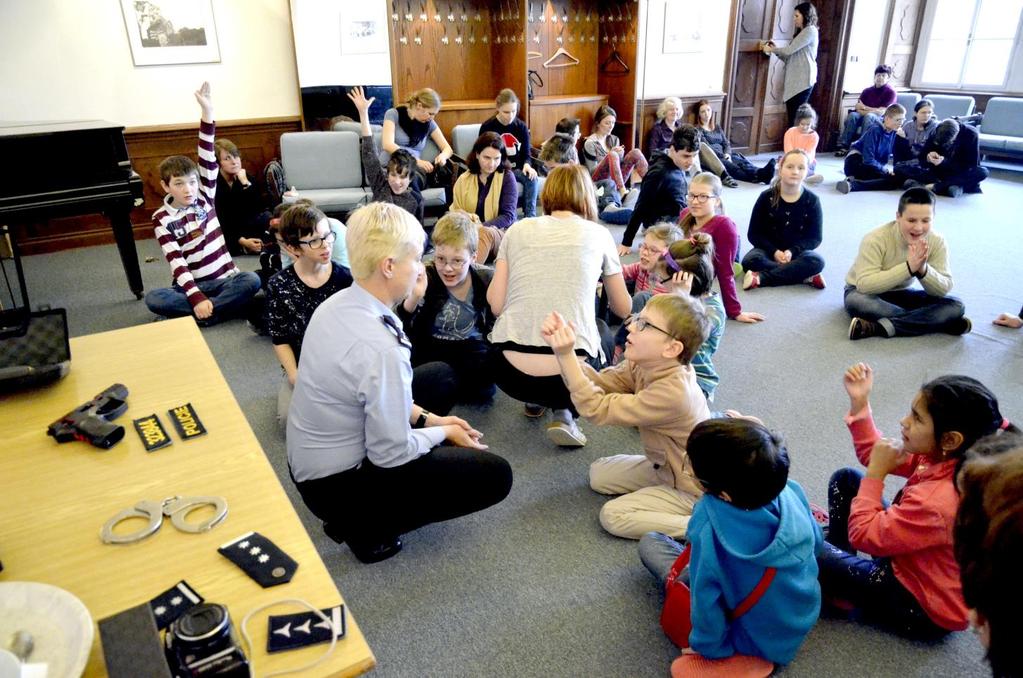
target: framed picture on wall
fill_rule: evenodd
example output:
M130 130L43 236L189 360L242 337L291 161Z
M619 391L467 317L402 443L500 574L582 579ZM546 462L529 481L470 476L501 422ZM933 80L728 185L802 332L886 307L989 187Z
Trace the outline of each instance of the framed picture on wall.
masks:
M662 53L666 54L677 53L695 53L703 51L703 37L704 13L699 4L695 4L667 1L665 5L664 30Z
M212 7L212 0L120 0L133 61L135 66L220 62L220 55Z
M382 2L371 3L363 2L343 2L340 11L340 47L342 55L371 54L387 53L388 49L388 28L386 22L386 5Z

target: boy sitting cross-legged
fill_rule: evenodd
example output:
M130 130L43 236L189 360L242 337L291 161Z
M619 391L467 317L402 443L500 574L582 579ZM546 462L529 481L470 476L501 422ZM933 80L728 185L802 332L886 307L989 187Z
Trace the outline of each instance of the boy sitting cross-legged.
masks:
M689 433L697 423L709 417L709 408L690 362L710 331L703 306L693 297L662 293L651 298L642 311L626 321L629 331L622 363L599 372L579 362L574 353L575 331L558 313L551 313L543 323L542 336L555 352L563 378L580 415L597 424L638 427L645 454L621 454L596 460L590 467L590 487L603 494L624 495L608 501L600 511L601 525L613 535L636 539L651 529L678 537L685 536L690 514L702 491L693 474L686 450Z
M214 148L213 106L209 83L205 82L194 94L202 109L198 148L199 165L186 156L170 156L160 164L161 186L167 193L162 207L153 214L155 235L172 270L173 287L153 289L145 297L146 306L155 314L167 317L176 317L194 314L200 324L207 325L229 318L243 316L248 303L261 287L257 273L241 272L235 265L228 251L217 217L214 205L218 168Z

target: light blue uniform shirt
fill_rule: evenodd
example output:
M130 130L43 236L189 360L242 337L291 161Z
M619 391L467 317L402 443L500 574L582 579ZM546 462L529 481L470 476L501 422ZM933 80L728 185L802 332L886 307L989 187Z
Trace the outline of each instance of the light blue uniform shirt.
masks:
M412 372L408 339L400 332L401 322L390 309L357 283L324 301L313 314L304 337L302 356L288 418L287 445L289 463L295 479L300 482L324 477L354 468L367 459L378 467L396 467L422 456L446 439L442 426L414 430L410 428Z

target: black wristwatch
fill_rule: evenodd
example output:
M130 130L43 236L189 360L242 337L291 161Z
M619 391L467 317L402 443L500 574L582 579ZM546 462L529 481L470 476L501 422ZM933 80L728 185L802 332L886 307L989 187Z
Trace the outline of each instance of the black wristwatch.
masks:
M414 424L413 428L420 429L425 427L428 416L430 416L431 413L422 408L421 413Z

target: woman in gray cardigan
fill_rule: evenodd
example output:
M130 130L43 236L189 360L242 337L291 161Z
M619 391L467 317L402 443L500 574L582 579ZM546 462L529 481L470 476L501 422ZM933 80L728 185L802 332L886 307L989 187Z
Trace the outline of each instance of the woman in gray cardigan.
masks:
M761 49L768 55L773 54L785 63L785 72L783 98L786 104L789 125L794 126L796 109L802 104L808 102L813 91L817 78L817 66L816 61L819 40L818 27L818 15L814 6L808 2L801 2L794 7L794 21L795 33L791 41L785 47L776 47L773 41L766 42Z

